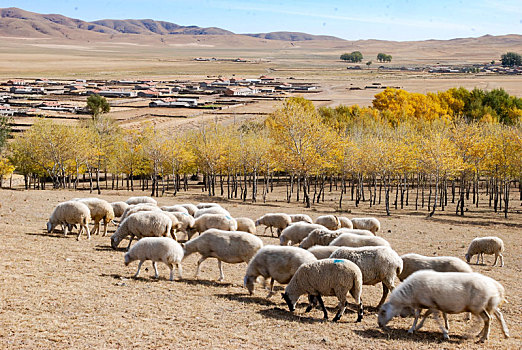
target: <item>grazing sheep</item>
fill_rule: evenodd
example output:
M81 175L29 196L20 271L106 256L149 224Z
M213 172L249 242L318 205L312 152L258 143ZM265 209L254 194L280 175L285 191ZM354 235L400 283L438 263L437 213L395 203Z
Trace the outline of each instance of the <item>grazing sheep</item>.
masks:
M53 233L56 226L61 224L64 228L64 235L67 235L68 231L68 225L78 224L80 227L77 239L78 241L83 230L86 230L87 238L90 239L90 232L88 226L91 216L90 211L86 204L76 201L66 201L68 202L63 202L57 205L53 211L47 223L47 233Z
M329 258L332 253L340 247L337 246L314 246L308 249L308 251L312 253L319 260Z
M252 219L244 217L239 217L241 218L235 218L235 219L237 223L237 231L250 232L248 233L255 234L256 232L256 228L255 223Z
M125 210L120 219L120 222L122 222L129 216L135 213L143 211L158 211L162 210L158 207L153 205L147 204L139 204L135 205L131 205Z
M337 217L333 215L324 215L316 218L315 223L315 224L319 224L331 230L336 230L340 228L341 228L341 224L338 217Z
M503 267L504 265L502 252L504 251L504 242L498 237L492 236L490 237L480 237L473 239L469 246L467 254L465 256L467 262L469 263L473 255L477 255L477 265L479 262L479 258L482 257L482 264L484 264L484 254L495 254L495 260L493 266L496 266L497 258L500 257L500 266Z
M135 197L131 197L125 202L130 205L143 204L148 204L157 205L157 201L154 199L150 197L146 196L139 196Z
M91 214L91 218L94 222L94 227L91 233L94 235L95 234L99 233L100 221L103 221L104 227L104 231L102 236L106 236L107 230L107 224L113 220L115 216L114 211L112 205L108 202L102 199L96 198L77 198L73 201L80 201L88 206Z
M196 205L197 209L202 209L214 207L220 207L222 206L216 203L200 203Z
M403 262L403 269L398 278L402 281L418 270L432 270L440 272L473 272L470 266L462 260L456 257L444 256L430 257L412 253L411 253L400 256Z
M299 222L304 222L312 224L313 222L313 221L309 215L303 214L290 214L291 221L292 223Z
M411 333L415 331L420 309L426 308L452 314L468 311L484 320L484 326L479 335L479 342L483 342L489 338L491 316L492 311L501 324L505 338L509 337L509 332L499 307L505 300L503 286L493 279L478 273L450 272L439 272L431 270L421 270L412 274L392 292L388 302L381 306L378 317L378 325L383 328L392 318L400 313L402 309L410 307L415 310L415 317L413 325L408 332ZM436 317L445 339L449 339L448 330L440 322L438 317Z
M195 220L196 219L201 216L207 214L220 214L230 216L232 215L225 209L221 207L212 207L208 208L198 209L194 215Z
M332 231L325 228L321 229L316 229L310 232L306 238L298 245L302 248L307 249L315 245L329 245L333 240L339 236L344 233L351 233L359 235L368 236L375 236L369 231L365 230L349 229L343 228L333 231Z
M194 224L192 228L187 231L189 241L195 233L200 233L206 231L210 229L217 229L225 231L237 231L237 224L236 220L231 217L227 215L219 214L205 214L195 219Z
M342 216L339 216L338 218L340 222L342 228L354 229L353 224L350 219L347 218Z
M279 237L280 241L280 245L291 245L298 244L309 235L309 233L316 229L325 229L325 227L321 225L317 224L311 224L303 222L298 222L292 224L286 228L282 231Z
M353 228L358 229L363 229L368 230L374 233L375 235L380 229L380 223L378 219L372 217L369 217L365 218L352 218L351 221L353 225Z
M292 313L295 309L295 305L302 294L308 294L309 304L305 312L309 312L317 301L321 307L325 318L329 318L321 296L335 296L339 299L338 312L332 321L337 322L343 314L347 305L346 298L349 291L358 306L357 316L357 322L361 322L363 315L363 305L361 300L362 284L362 274L359 268L353 262L342 259L324 259L301 265L294 275L285 289L283 297Z
M152 211L138 212L129 216L123 221L121 223L115 233L111 237L111 248L116 249L121 241L126 237L130 235L129 245L128 245L127 250L128 250L134 237L140 238L145 237L158 237L162 236L166 237L171 232L172 222L169 216L159 210L157 211Z
M256 227L262 225L266 226L263 234L265 234L267 228L270 228L271 234L273 238L273 232L272 228L275 227L277 231L278 238L281 234L282 229L283 230L292 223L291 219L289 215L284 213L269 213L264 215L257 219L255 223Z
M363 236L351 233L344 233L338 237L329 244L335 246L359 247L368 246L390 246L390 244L384 239L380 237L374 236Z
M186 209L187 209L188 212L192 217L198 209L195 204L186 203L188 204L179 204L182 206Z
M268 245L260 249L250 261L248 265L244 279L244 285L252 296L254 289L254 283L258 276L262 276L265 280L271 278L269 295L268 293L267 298L274 294L273 290L274 280L281 284L287 284L300 266L305 263L317 260L313 254L306 250L296 247Z
M201 263L208 258L217 258L220 275L218 281L224 280L224 275L221 262L232 263L239 263L243 262L248 263L258 250L263 247L262 241L256 236L246 232L234 231L226 231L215 229L209 229L198 237L182 244L184 251L184 258L195 252L199 253L202 257L198 260L195 278L198 277Z
M175 216L180 223L181 225L179 229L181 231L186 234L187 234L187 240L188 238L188 234L189 230L193 228L195 221L195 219L190 215L186 213L176 212L170 213Z
M183 258L183 250L179 243L167 237L145 237L140 240L125 254L124 259L125 266L128 266L132 262L138 260L140 261L134 278L138 277L143 262L147 260L152 260L152 264L155 272L155 279L159 278L156 262L163 262L170 268L170 281L173 281L174 277L174 266L175 264L178 270L179 278L182 278L182 269L181 262Z
M116 217L121 217L126 209L129 207L129 203L128 205L127 203L122 201L117 201L119 202L114 202L110 203L113 209L114 215Z
M184 207L180 205L174 205L172 206L164 206L160 207L161 210L169 212L176 212L187 213L188 215L188 210Z
M380 282L382 283L383 294L377 306L380 307L385 301L389 291L392 291L395 287L394 281L396 276L400 274L403 268L403 264L402 260L396 252L389 247L362 247L356 248L344 247L340 247L329 257L335 259L346 259L355 263L361 270L363 278L363 285L374 285Z
M177 241L178 241L178 236L177 238L176 232L181 229L182 223L178 220L176 215L173 215L178 212L173 212L163 211L163 214L168 216L171 220L172 224L170 233L172 238Z

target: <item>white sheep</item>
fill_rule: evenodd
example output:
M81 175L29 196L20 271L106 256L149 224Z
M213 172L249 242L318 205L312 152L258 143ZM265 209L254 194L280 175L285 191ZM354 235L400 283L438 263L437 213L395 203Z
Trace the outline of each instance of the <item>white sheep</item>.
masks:
M412 253L401 255L403 263L403 269L398 278L402 281L415 272L421 270L432 270L440 272L473 272L470 266L465 262L459 258L448 256L440 256L430 257Z
M143 211L160 211L162 210L158 207L154 205L148 204L137 204L135 205L129 205L127 209L125 210L120 219L120 222L122 222L129 216L135 213Z
M225 209L221 207L212 207L208 208L198 209L194 215L195 220L196 219L203 215L208 214L220 214L228 216L231 216L231 214Z
M263 234L265 234L267 228L270 228L271 234L273 238L273 232L272 228L275 227L277 231L278 238L280 235L282 230L283 230L292 223L291 219L289 215L284 213L267 213L256 220L255 225L257 226L264 225L266 226Z
M214 207L220 207L222 206L216 203L200 203L195 206L199 209L202 209Z
M343 314L347 305L346 298L349 291L358 306L357 316L357 322L362 321L363 311L363 305L361 300L362 284L362 274L359 268L353 262L342 259L324 259L301 265L294 275L285 289L283 297L292 313L295 309L295 305L302 294L308 294L309 304L305 312L309 312L317 301L321 307L325 318L329 318L321 296L336 296L339 301L337 314L332 321L337 322Z
M188 212L192 217L198 209L196 205L190 203L186 203L184 204L179 204L182 206L186 209L187 209Z
M173 281L174 277L174 264L178 270L179 278L182 278L182 269L181 262L184 254L181 245L172 239L167 237L145 237L140 240L125 254L124 259L125 266L128 266L132 262L138 260L140 261L134 278L138 278L143 261L151 260L155 273L155 279L159 278L157 267L157 262L163 262L170 268L170 281Z
M102 236L106 236L107 230L107 224L113 220L115 216L114 211L112 205L108 202L102 199L96 198L77 198L73 200L82 202L88 206L91 214L91 218L94 222L94 226L91 232L93 235L99 233L100 225L100 221L103 221L104 231Z
M495 258L493 266L496 266L497 258L500 257L500 266L503 267L504 265L502 252L504 251L504 242L498 237L492 236L490 237L480 237L473 239L468 248L468 252L465 256L467 262L469 263L473 255L477 255L477 265L479 262L479 258L482 257L482 264L484 264L484 254L494 254Z
M324 228L322 229L315 229L309 233L307 237L298 245L302 248L307 249L315 245L328 245L335 239L344 233L351 233L364 236L375 236L370 231L364 230L352 229L342 228L334 231Z
M237 231L237 224L236 220L231 217L227 215L221 214L205 214L195 219L194 223L192 228L188 230L187 234L189 239L196 233L201 233L210 229L217 229L227 231Z
M169 212L176 212L187 213L188 215L188 211L184 206L178 205L174 205L172 206L164 206L160 207L161 210Z
M172 212L171 214L175 216L180 223L181 225L179 229L181 231L187 234L187 240L188 238L189 230L193 228L195 221L195 219L190 215L186 213L176 212Z
M389 247L361 247L357 248L341 247L331 254L330 258L337 259L346 259L355 263L361 270L363 278L363 285L374 285L378 283L382 283L383 294L377 306L380 307L385 301L389 291L392 291L395 287L395 277L399 275L403 268L403 264L402 260L396 252Z
M117 201L119 202L114 202L110 203L113 209L114 215L116 217L121 217L126 209L129 207L129 203L128 205L127 203L122 201Z
M250 232L248 233L255 234L256 232L256 228L255 223L252 219L245 217L241 217L239 218L235 218L235 219L237 223L237 231Z
M365 218L352 218L351 221L353 225L353 228L357 229L361 229L368 230L374 233L375 235L380 229L380 225L381 227L379 220L373 217L367 217Z
M111 248L116 249L119 244L125 237L130 236L129 244L127 248L128 250L134 237L138 239L145 237L158 237L162 236L166 237L171 232L172 224L171 218L161 211L146 211L142 212L138 212L129 216L123 221L121 223L115 233L111 237Z
M157 205L157 201L154 199L150 197L146 196L138 196L134 197L131 197L125 202L130 205L141 204L148 204Z
M347 218L342 216L339 216L338 218L340 222L342 228L354 229L353 224L350 219Z
M333 215L324 215L316 218L315 223L315 224L319 224L331 230L336 230L342 227L338 217Z
M180 222L175 214L180 213L178 212L173 212L163 211L162 213L170 218L172 223L170 234L174 240L178 241L178 236L177 238L176 232L180 230L182 226L182 223Z
M325 227L321 225L317 224L311 224L303 222L298 222L290 225L284 229L281 233L279 237L280 245L291 245L298 244L309 235L309 233L316 229L325 229Z
M90 232L88 226L91 216L89 209L85 203L74 201L66 201L68 202L63 202L57 205L53 211L47 223L47 233L53 233L56 225L63 225L64 235L67 235L68 231L68 226L76 224L80 226L77 238L78 241L82 232L85 229L87 236L90 240Z
M198 277L201 263L207 259L212 257L218 259L218 266L220 274L218 281L224 280L224 275L221 262L232 263L232 264L245 262L248 263L258 250L263 247L263 242L256 236L246 232L234 231L227 231L212 229L206 231L198 237L182 244L184 251L184 258L195 252L199 253L202 257L198 260L195 278Z
M426 308L452 314L460 313L468 311L484 320L484 326L479 335L479 342L483 342L489 338L491 316L492 311L501 324L505 338L509 337L509 332L499 307L505 300L503 286L493 279L478 273L450 272L439 272L431 270L421 270L412 274L391 293L389 301L381 306L378 316L378 325L383 328L395 316L401 313L404 308L413 308L415 312L414 323L408 332L412 333L417 329L416 324L422 308ZM436 317L445 339L449 339L448 330L440 322L437 311Z
M270 290L267 298L273 295L274 280L281 284L287 284L297 270L302 264L317 260L313 254L306 250L300 248L288 246L283 246L267 245L260 249L250 261L248 265L244 279L244 285L252 296L254 289L254 283L258 276L262 276L265 280L266 285L266 279L271 278L270 286Z
M320 246L316 245L308 249L308 251L312 253L319 260L329 258L332 253L340 247L336 246Z
M309 215L303 214L289 214L292 223L299 222L304 222L312 224L313 222L313 221Z
M384 239L380 237L374 236L364 236L351 233L344 233L338 237L329 244L335 246L359 247L368 246L390 246L390 244Z

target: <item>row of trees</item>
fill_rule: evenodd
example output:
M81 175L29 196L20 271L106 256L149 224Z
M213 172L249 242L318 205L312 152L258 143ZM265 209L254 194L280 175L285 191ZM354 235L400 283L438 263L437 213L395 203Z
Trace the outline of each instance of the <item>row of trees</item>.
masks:
M503 66L522 66L522 57L520 54L513 52L506 52L508 53L502 55L501 58L501 62Z
M336 194L340 210L351 199L356 206L366 203L371 206L383 203L387 214L393 208L415 205L415 209L424 208L432 215L438 208L444 211L449 201L456 202L455 210L463 216L468 199L476 206L484 199L484 190L490 205L496 211L502 210L508 215L510 191L522 177L522 140L520 119L509 124L499 118L485 117L479 119L468 117L466 107L470 102L460 100L458 96L468 96L459 88L430 96L389 89L375 96L374 107L343 106L317 109L311 102L303 98L289 98L263 122L224 126L219 124L201 125L198 129L174 135L161 132L152 124L146 125L143 131L121 130L101 116L87 124L74 127L64 126L43 118L26 132L17 136L10 146L10 161L25 178L27 187L45 188L45 179L51 179L54 187L79 187L84 179L92 190L104 187L133 189L138 187L151 189L151 194L156 196L188 189L190 175L203 174L203 188L208 194L257 201L260 194L264 201L277 184L286 188L286 200L303 202L307 207L324 200L327 190ZM521 108L512 105L512 114L520 116Z
M340 56L341 60L355 63L362 62L363 58L364 58L361 52L359 51L354 51L350 53L345 53ZM392 58L392 56L384 53L379 53L377 56L377 60L380 62L391 62ZM368 66L372 63L368 64Z

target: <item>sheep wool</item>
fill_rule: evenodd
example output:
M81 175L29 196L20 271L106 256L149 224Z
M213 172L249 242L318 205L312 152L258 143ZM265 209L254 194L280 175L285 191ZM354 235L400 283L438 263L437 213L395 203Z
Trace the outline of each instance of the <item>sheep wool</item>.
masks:
M292 224L283 230L279 238L280 240L280 245L291 245L298 244L310 234L313 230L318 229L325 229L325 227L321 225L317 224L311 224L303 222L298 222Z
M117 201L119 202L114 202L110 203L113 209L114 215L116 218L122 216L124 212L129 206L130 205L125 202L121 201Z
M235 218L235 219L237 223L237 231L241 231L246 232L253 234L257 233L256 232L256 228L255 223L252 219L244 217L239 217L241 218Z
M497 258L500 257L500 266L503 268L504 264L502 252L504 251L504 243L499 237L491 236L489 237L480 237L473 239L469 246L467 254L465 256L467 262L469 263L473 255L477 255L477 260L476 264L480 263L479 262L479 258L482 257L482 265L484 262L484 253L489 255L494 254L495 258L493 265L494 267L497 262Z
M228 215L220 214L205 214L195 219L193 227L188 232L189 240L196 233L201 233L206 231L210 229L217 229L227 231L237 231L237 221Z
M341 228L341 224L338 217L337 217L333 215L324 215L316 218L315 223L323 226L331 230L336 230Z
M363 236L351 233L343 233L329 244L335 246L359 247L368 246L390 246L390 244L384 239L380 237L374 236Z
M460 259L455 257L445 256L430 257L412 253L411 253L400 256L403 262L403 269L398 278L402 281L415 272L421 270L432 270L440 272L473 272L471 268L467 263Z
M88 225L91 217L90 211L86 204L76 201L66 201L68 202L63 202L57 205L53 211L47 223L47 229L48 233L53 233L56 226L60 225L64 226L64 235L67 235L68 231L68 225L78 224L80 226L77 238L78 241L83 230L85 230L87 235L87 239L90 239L90 233Z
M86 204L89 208L91 214L91 218L94 222L94 227L91 233L95 234L99 233L100 221L103 221L104 229L103 236L106 236L107 232L107 224L112 221L115 217L114 211L112 205L108 202L102 199L96 198L79 198L74 200L76 200Z
M264 230L263 234L265 234L267 228L270 228L271 234L273 238L273 232L272 228L276 228L278 237L281 235L281 231L283 230L292 223L292 221L289 215L284 213L267 213L256 220L255 224L257 228L257 226L264 225L266 226Z
M313 221L309 215L303 214L292 214L288 215L290 216L292 223L299 222L304 222L312 224L313 222Z
M308 251L312 253L318 260L329 258L332 253L340 247L336 246L319 246L317 245L310 248L308 248Z
M375 234L379 231L381 226L379 220L375 218L371 217L366 217L368 218L352 218L351 221L353 225L353 228L357 229L361 229L368 230L374 233Z
M146 196L138 196L134 197L131 197L125 202L130 205L141 204L151 204L156 206L157 205L157 201L154 199L150 197Z
M145 237L158 237L162 236L166 237L171 231L172 225L171 219L161 211L152 211L150 212L147 211L143 212L139 212L129 216L121 223L116 231L111 237L111 248L116 249L119 244L125 237L130 236L129 244L127 248L129 248L134 237L140 238Z

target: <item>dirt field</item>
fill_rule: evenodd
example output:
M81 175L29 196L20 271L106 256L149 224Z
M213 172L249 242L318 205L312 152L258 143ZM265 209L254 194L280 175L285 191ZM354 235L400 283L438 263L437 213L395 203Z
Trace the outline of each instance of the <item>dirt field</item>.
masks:
M354 323L356 316L353 303L338 324L322 321L322 311L316 310L304 315L305 296L301 298L295 313L291 314L278 294L270 299L265 299L266 293L257 284L254 296L250 297L242 285L246 264L224 264L225 282L217 283L218 272L215 260L210 258L202 266L202 272L198 281L193 278L198 257L196 253L183 261L184 279L168 282L168 267L159 263L160 280L154 280L150 262L144 264L139 280L131 278L137 267L136 262L125 268L123 262L123 250L111 250L109 237L95 236L88 242L83 235L77 242L74 235L46 234L45 224L54 206L61 201L80 196L89 196L89 192L0 190L0 231L2 235L2 248L0 252L0 348L12 349L61 348L129 349L133 348L230 349L345 349L349 348L400 349L477 349L474 336L480 329L478 319L465 323L463 314L450 316L450 341L442 341L442 335L433 319L428 320L424 328L414 336L406 333L413 319L393 319L390 323L391 331L378 329L375 308L381 293L381 286L363 286L363 297L366 312L361 323ZM476 236L497 235L506 242L505 267L492 267L492 256L486 256L486 265L472 265L474 270L495 278L505 286L509 303L501 308L511 333L511 339L503 339L498 322L493 318L490 338L484 348L520 349L522 328L521 269L521 252L522 214L515 212L508 221L494 214L474 213L464 218L438 213L430 220L424 214L400 211L387 218L379 208L375 213L363 207L353 209L349 216L374 215L382 222L381 236L385 237L399 254L415 252L427 255L451 255L463 258L469 243ZM235 216L246 216L254 219L266 212L308 213L313 217L333 212L333 201L309 211L294 203L290 204L272 201L255 205L232 201L219 201ZM200 192L193 191L189 194L181 193L176 197L163 197L158 199L159 204L212 201ZM99 196L110 201L123 200L139 192L109 191ZM329 297L324 299L332 319L337 302L335 298ZM263 230L260 226L257 233L266 244L277 244L277 239L263 235Z

